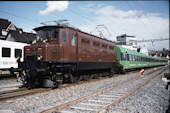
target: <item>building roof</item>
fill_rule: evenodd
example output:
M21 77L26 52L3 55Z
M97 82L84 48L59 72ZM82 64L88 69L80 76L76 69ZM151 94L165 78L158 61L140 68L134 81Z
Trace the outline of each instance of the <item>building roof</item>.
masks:
M0 30L5 29L9 28L7 27L12 23L9 21L4 19L0 19Z
M130 37L135 38L137 36L133 35L122 34L122 35L116 37Z
M1 33L2 29L5 29L6 30L11 23L10 21L3 19L0 18L0 37L2 35L2 31Z
M11 24L13 23L9 21L11 20L7 19L9 20L3 19L0 18L0 37L2 35L2 31L1 33L2 29L7 30L7 29L10 30L9 27L10 25L13 25L13 27L18 31L23 31L22 28L17 28L15 25Z
M22 33L18 32L20 31L10 30L8 34L9 35L10 34L13 39L17 42L21 42L30 44L31 43L36 39L36 34L23 32Z

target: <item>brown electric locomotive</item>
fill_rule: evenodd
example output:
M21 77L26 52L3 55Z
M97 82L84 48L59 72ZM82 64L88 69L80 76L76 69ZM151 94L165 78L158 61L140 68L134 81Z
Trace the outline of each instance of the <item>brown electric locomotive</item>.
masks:
M25 86L32 87L36 86L43 87L57 87L64 82L71 82L75 83L80 81L81 79L88 80L93 77L98 78L101 76L113 76L117 64L116 61L116 44L111 41L92 35L75 28L69 26L63 25L53 25L49 26L44 26L33 29L37 32L37 39L35 43L25 47L24 50L24 62L19 62L19 68L15 69L11 68L11 72L19 72L25 78L24 83Z

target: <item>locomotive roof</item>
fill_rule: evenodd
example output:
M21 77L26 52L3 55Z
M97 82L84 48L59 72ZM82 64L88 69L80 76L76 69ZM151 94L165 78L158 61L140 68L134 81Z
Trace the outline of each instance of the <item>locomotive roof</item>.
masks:
M95 37L99 38L103 40L108 41L112 43L113 43L117 44L113 41L109 40L105 38L102 38L93 34L88 33L80 30L80 29L73 27L65 25L44 25L46 26L42 26L32 29L36 31L43 29L44 28L51 28L56 27L63 28L67 28L72 29L85 34Z

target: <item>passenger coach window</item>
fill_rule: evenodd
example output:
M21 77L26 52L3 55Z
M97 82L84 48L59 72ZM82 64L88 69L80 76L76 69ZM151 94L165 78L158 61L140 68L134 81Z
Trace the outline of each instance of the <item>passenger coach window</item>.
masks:
M135 55L133 55L133 61L135 61Z
M136 62L137 60L138 62L136 54L134 57Z
M2 57L11 57L11 49L9 48L2 48Z
M128 61L133 61L133 56L130 54L128 54Z
M15 58L19 57L22 58L22 49L15 49Z
M125 53L121 53L121 60L124 61L126 60L126 54Z
M129 55L129 60L132 61L133 61L133 56L131 55Z
M76 36L77 35L73 34L72 35L71 45L74 46L76 45Z
M64 30L62 33L62 42L66 42L66 32Z

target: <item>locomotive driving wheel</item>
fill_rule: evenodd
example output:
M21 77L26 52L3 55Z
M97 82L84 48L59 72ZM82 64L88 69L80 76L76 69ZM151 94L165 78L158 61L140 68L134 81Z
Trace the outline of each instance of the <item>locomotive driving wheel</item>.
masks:
M81 81L83 76L82 75L74 74L70 74L70 79L71 83L77 83Z
M110 77L114 76L115 71L114 70L112 67L109 74L109 78Z
M63 75L61 74L57 74L56 72L54 83L54 87L58 88L63 82Z
M92 77L92 75L90 74L88 75L83 75L83 79L86 81L90 80Z
M101 75L104 77L108 77L109 75L109 73L107 72L105 72Z
M93 75L94 79L98 79L101 78L102 74L103 73L98 73Z

